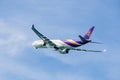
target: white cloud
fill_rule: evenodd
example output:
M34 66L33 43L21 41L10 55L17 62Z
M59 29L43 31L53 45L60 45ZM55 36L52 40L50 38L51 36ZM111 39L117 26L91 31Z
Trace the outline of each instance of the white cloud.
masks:
M17 52L21 52L26 46L28 46L30 41L28 35L30 33L26 34L28 32L22 31L19 27L15 27L13 26L12 28L10 24L9 26L9 23L2 21L0 21L0 27L1 25L0 34L0 45L1 49L0 47L1 52L0 53L7 53L13 55L17 53Z
M2 74L5 74L5 72L15 74L13 75L17 75L24 78L37 80L41 79L46 80L50 80L48 78L50 77L44 72L43 71L41 72L34 71L34 69L31 69L27 66L21 65L17 63L14 61L9 61L11 60L8 61L4 60L4 64L2 61L0 61L1 65L0 66L0 70L4 70L4 73ZM8 60L8 59L7 58L7 60ZM9 63L10 63L10 64L9 65ZM9 74L8 73L8 75L9 75Z
M32 68L29 66L18 63L18 62L7 59L3 59L1 60L0 58L0 71L4 71L2 75L6 75L6 73L8 77L10 74L13 74L19 77L22 77L23 79L26 78L24 79L37 80L62 80L60 79L65 80L69 80L67 79L72 80L93 80L92 77L90 77L86 75L80 74L76 72L70 73L62 71L64 72L50 72L45 70L40 67L38 69L40 70L37 70L33 68ZM0 77L4 79L2 80L7 79L3 76Z

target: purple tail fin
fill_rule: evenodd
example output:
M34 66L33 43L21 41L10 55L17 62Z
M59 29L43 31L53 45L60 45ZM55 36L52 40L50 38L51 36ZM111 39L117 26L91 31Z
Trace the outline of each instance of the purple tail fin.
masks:
M85 39L89 39L95 27L93 27L95 26L91 27L87 33L86 33L84 37Z

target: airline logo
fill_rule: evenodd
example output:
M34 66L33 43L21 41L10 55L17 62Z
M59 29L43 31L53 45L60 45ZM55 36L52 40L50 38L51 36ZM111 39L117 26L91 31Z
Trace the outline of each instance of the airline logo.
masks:
M91 34L90 30L87 34L87 35L89 38Z

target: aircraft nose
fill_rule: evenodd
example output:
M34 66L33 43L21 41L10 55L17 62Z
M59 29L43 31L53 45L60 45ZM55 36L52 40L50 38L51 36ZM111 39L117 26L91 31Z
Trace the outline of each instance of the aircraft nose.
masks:
M36 48L37 50L37 42L36 41L32 43L32 46Z
M37 42L33 42L32 45L33 46L35 47L36 43Z

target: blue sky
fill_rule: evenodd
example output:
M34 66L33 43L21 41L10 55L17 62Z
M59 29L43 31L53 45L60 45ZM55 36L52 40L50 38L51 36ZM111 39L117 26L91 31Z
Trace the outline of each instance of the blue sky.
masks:
M13 0L0 0L0 80L120 80L120 53L119 49L120 45L119 44L120 40L119 36L120 16L120 0L89 0L91 1L85 0L19 0L21 1ZM33 41L39 39L34 33L31 29L31 25L34 23L36 28L42 33L51 39L68 39L70 38L75 39L79 39L78 36L79 34L84 35L88 29L92 26L96 26L96 27L91 37L92 41L98 41L104 43L103 45L90 44L83 46L80 48L91 49L107 49L107 53L89 53L73 51L70 51L70 53L65 55L59 54L60 53L50 49L34 49L31 45Z

